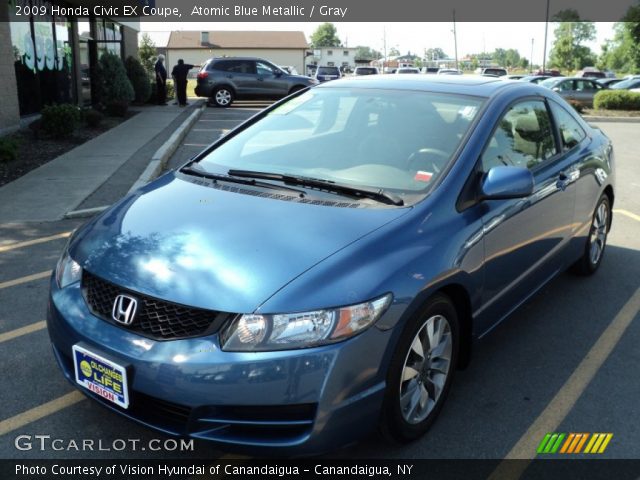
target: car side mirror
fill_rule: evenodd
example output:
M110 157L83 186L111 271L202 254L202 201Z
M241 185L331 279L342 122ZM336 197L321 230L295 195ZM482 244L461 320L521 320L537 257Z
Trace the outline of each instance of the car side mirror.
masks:
M497 166L490 169L483 177L481 181L480 192L480 200L492 200L522 198L529 196L533 193L534 185L533 175L529 169L523 167L509 166Z
M556 92L560 92L560 88L558 87L554 87L553 86L552 91Z
M275 72L274 70L274 74L276 77L280 77L285 73L281 70L276 70Z

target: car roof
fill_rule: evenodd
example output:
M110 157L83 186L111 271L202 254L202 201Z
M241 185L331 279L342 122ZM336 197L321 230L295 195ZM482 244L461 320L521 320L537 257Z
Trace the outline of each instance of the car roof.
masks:
M266 61L270 63L274 63L264 58L259 57L231 56L225 56L223 57L213 57L208 60L210 61L231 60L239 60L260 61Z
M383 89L406 90L470 95L484 97L489 97L501 90L511 88L519 88L532 94L547 90L542 87L526 82L506 82L497 77L489 77L474 75L410 76L384 75L373 76L348 77L315 87L313 88L378 88Z

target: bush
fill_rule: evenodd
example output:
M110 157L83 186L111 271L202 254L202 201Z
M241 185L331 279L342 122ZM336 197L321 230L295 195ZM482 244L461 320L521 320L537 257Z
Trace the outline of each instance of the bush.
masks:
M135 93L132 85L127 76L126 70L122 61L119 56L109 52L105 52L101 56L96 69L96 91L98 100L100 104L107 108L107 111L116 111L122 114L123 105L128 105L135 97ZM123 115L126 114L126 108Z
M70 104L55 105L45 106L41 112L41 127L43 131L55 138L62 138L70 136L76 129L80 121L80 111L78 107Z
M83 110L84 120L88 127L95 128L99 127L104 117L102 113L94 109Z
M594 98L594 110L640 110L640 93L632 92L625 90L604 90L596 94Z
M125 65L127 76L133 87L135 97L134 99L136 103L142 104L146 102L151 95L151 89L150 80L146 70L140 61L136 58L129 56L125 61Z
M0 163L3 163L11 161L16 160L18 156L18 151L19 143L16 138L10 137L0 138Z
M155 80L150 83L151 91L151 95L147 103L157 103L157 90L156 92L157 86ZM172 81L168 81L166 84L167 96L167 100L174 98L175 94L175 89Z

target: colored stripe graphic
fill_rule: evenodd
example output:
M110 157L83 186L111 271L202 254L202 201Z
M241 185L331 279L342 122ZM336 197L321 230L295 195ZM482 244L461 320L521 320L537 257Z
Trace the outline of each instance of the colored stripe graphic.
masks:
M554 432L547 433L540 443L537 449L537 454L553 454L557 453L564 454L578 454L582 453L599 454L605 451L613 436L613 433L596 433L592 434L588 433L561 433Z

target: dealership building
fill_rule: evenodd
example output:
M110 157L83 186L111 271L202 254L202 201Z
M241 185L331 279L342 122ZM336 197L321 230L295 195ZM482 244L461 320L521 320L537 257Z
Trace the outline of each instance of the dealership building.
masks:
M52 12L52 5L63 7L58 11L73 11L73 7L81 6L83 2L79 0L48 2L40 0L0 0L0 106L0 135L13 131L26 123L42 110L43 106L56 103L71 103L81 105L92 104L94 69L101 54L108 51L125 58L131 55L137 55L137 36L139 27L137 22L121 22L107 17L91 15L81 17L31 14L32 7L46 7L41 11Z

